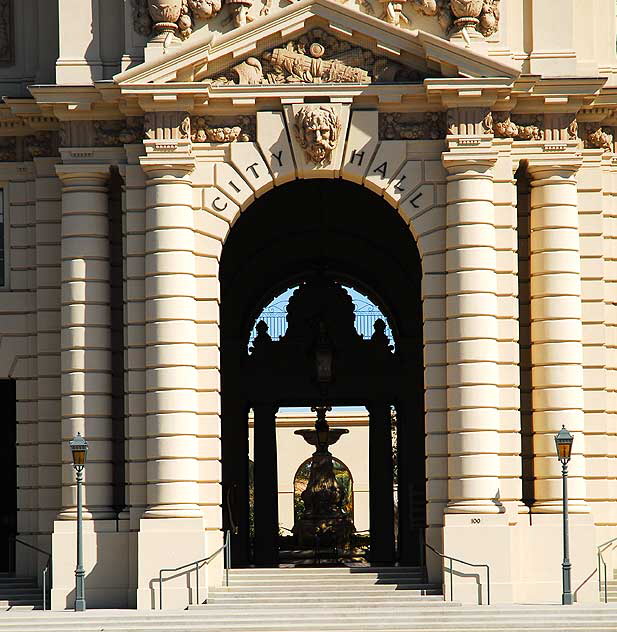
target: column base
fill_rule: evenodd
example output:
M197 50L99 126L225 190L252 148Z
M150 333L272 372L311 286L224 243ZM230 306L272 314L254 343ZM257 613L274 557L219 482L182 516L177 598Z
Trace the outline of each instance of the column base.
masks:
M471 500L467 501L458 501L448 504L445 510L445 514L501 514L505 513L505 507L498 501L476 500Z
M443 532L443 553L474 564L488 564L490 568L490 604L527 603L531 604L548 603L560 604L562 592L562 568L563 546L562 516L545 514L537 515L531 514L531 519L510 523L507 515L480 515L445 514ZM570 557L572 564L572 594L575 603L598 603L597 568L594 525L590 515L574 514L570 520ZM453 563L452 584L452 599L467 604L486 604L487 590L486 569ZM450 583L449 562L445 560L443 575L445 599L450 600ZM427 556L435 556L428 551Z
M534 603L544 602L561 603L562 588L563 532L563 515L536 514L531 513L531 523L523 521L521 528L520 550L525 551L518 597L518 601ZM569 517L569 537L571 570L571 592L575 603L597 603L599 599L597 569L596 532L591 515L575 514Z
M137 610L160 609L160 596L159 573L162 568L175 568L207 557L207 541L204 521L203 517L191 518L141 518L138 537L137 590ZM163 592L163 609L184 609L189 605L203 602L205 597L206 573L213 570L201 565L199 573L199 597L197 593L196 571L193 567L174 573L164 573ZM211 584L213 577L207 577Z
M83 520L83 542L85 577L85 595L87 608L128 608L129 556L129 534L127 521L105 520ZM73 609L75 605L75 581L77 521L64 519L55 521L52 535L53 575L51 597L51 610Z
M513 539L514 528L508 524L508 517L504 514L483 515L465 514L446 514L444 516L443 539L443 554L474 564L488 564L490 569L490 603L512 603L516 601L515 586L521 555ZM452 577L449 571L449 561L445 559L443 580L445 599L470 604L488 604L489 594L486 569L481 567L477 568L454 562L452 566Z
M563 504L562 500L555 500L553 501L545 501L536 503L531 507L531 512L535 514L557 514L561 515L563 512ZM590 514L590 509L588 503L583 500L568 500L568 514Z

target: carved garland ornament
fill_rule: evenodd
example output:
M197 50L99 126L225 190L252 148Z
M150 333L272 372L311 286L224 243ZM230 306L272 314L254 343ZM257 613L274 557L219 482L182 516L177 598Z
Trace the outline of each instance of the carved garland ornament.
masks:
M219 117L207 117L197 116L191 118L191 139L193 143L215 143L238 142L247 142L255 139L256 118L253 116L239 116L227 119Z
M444 112L427 112L422 114L386 113L379 114L379 138L383 140L435 140L444 138L446 134L446 117Z
M342 130L342 124L338 115L331 106L323 105L306 105L299 110L295 117L294 131L297 140L304 151L307 162L320 166L324 166L330 163L332 152L336 149Z

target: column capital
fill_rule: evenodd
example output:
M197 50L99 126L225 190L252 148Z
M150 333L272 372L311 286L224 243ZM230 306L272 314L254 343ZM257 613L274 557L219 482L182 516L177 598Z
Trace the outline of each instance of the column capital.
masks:
M110 176L110 165L102 163L96 164L83 163L81 164L59 164L54 167L57 175L65 187L80 186L88 185L95 186L104 186Z
M478 143L478 144L466 146L451 146L449 152L443 152L441 157L443 165L450 175L456 175L471 171L475 171L480 173L484 173L491 169L496 163L498 156L498 150L489 143Z
M150 152L144 156L140 156L139 161L146 175L150 179L154 179L174 176L178 178L182 178L190 174L195 168L196 162L194 157L183 151L174 155L174 147L170 147L168 151ZM179 141L167 141L171 143L176 143ZM149 141L157 143L162 141Z
M527 169L533 181L545 179L553 177L569 178L577 173L582 164L582 155L569 153L565 155L556 155L554 154L533 156L527 159Z

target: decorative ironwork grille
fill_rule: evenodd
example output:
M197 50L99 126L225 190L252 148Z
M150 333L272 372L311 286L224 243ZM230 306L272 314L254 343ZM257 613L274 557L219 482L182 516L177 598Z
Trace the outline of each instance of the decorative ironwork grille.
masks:
M382 312L370 301L362 297L356 292L352 290L350 293L355 304L355 328L363 338L370 339L373 334L375 320L382 319L386 324L385 332L392 345L394 341L391 329ZM285 298L275 301L266 307L256 322L263 320L268 326L268 332L273 340L279 340L285 333L287 329L287 307L289 300L289 293L285 293ZM254 326L250 336L249 345L253 342L257 332ZM345 288L348 292L350 288Z

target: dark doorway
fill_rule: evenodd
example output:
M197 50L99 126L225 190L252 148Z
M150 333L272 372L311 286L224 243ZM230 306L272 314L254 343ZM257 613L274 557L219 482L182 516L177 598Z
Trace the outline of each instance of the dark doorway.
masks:
M253 564L273 565L277 563L278 516L277 511L275 414L280 406L311 406L319 403L366 406L369 411L370 459L366 465L371 477L371 562L415 564L421 562L426 518L424 398L422 340L421 269L419 253L408 226L382 198L360 186L342 180L313 180L291 182L264 195L238 218L223 249L220 268L221 300L222 443L225 528L234 531L232 549L234 566ZM296 303L298 315L285 336L258 357L249 350L249 335L262 309L283 291L298 285L306 289ZM387 318L395 341L395 350L385 351L378 330L370 341L353 334L353 316L337 288L348 284L369 297ZM307 353L324 324L337 350L335 378L324 395L316 381ZM254 410L255 450L261 452L261 471L255 458L254 516L249 516L248 410ZM391 407L396 409L397 440L396 469L398 484L398 532L395 536L393 495L382 493L393 485L391 419ZM254 531L254 551L250 545L250 531Z
M14 572L14 542L11 537L16 534L17 526L17 470L16 447L16 384L14 380L0 380L0 399L3 409L0 442L0 474L4 490L0 510L0 568L1 572Z

